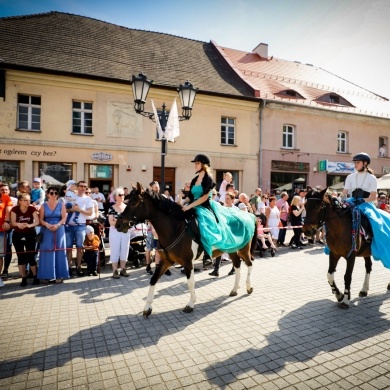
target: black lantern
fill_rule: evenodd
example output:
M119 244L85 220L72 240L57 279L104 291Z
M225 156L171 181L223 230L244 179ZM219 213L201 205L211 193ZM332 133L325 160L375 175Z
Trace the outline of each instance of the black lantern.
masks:
M188 120L190 119L192 111L192 108L196 94L198 89L194 88L192 84L187 80L185 83L180 85L178 89L179 95L181 100L182 110L182 115L183 119Z
M150 87L153 81L147 79L146 75L141 73L137 76L132 76L131 84L132 86L134 98L134 108L136 113L147 117L155 122L159 121L163 135L161 139L161 188L165 191L165 157L167 154L167 140L165 136L165 131L169 112L166 109L165 103L163 103L162 108L157 114L159 118L156 118L154 113L144 111L144 107ZM182 115L178 118L180 121L189 120L191 116L193 103L198 89L194 88L192 84L188 81L187 81L179 86L178 90L182 106Z
M132 86L134 98L134 107L135 111L139 114L144 111L144 106L150 87L154 80L148 80L146 76L142 72L137 76L132 76L131 84Z

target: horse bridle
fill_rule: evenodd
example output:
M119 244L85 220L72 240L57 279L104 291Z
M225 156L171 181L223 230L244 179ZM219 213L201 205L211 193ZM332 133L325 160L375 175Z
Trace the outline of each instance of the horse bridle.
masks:
M318 217L317 221L308 221L308 219L305 215L304 220L304 224L312 225L316 225L318 229L319 228L321 227L325 224L326 214L326 205L323 199L315 198L307 198L307 200L318 201L319 201L322 203L320 207L321 207Z
M165 248L156 249L158 250L156 251L163 252L167 252L176 246L181 240L186 232L186 225L183 230L173 243L172 243ZM153 224L153 220L156 220L156 218L151 218L145 219L143 218L137 221L137 217L135 215L130 217L130 219L126 218L129 222L130 227L131 227L140 223L144 223L149 221ZM140 203L143 204L144 202L141 196L141 200ZM118 218L124 218L121 213ZM160 246L161 248L161 245L159 241ZM139 206L140 205L136 206L139 207Z

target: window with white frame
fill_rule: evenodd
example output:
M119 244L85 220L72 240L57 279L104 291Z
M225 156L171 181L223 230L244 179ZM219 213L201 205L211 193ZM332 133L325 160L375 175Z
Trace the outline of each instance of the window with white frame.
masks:
M224 145L235 145L235 118L223 117L221 119L221 144Z
M380 138L379 136L379 151L378 156L381 157L386 157L388 156L387 149L388 141L388 137L381 136Z
M24 95L18 94L18 118L17 128L21 130L40 131L41 113L41 96L34 96Z
M343 131L338 131L337 146L337 152L340 153L347 153L347 142L348 136L347 132Z
M294 144L295 140L294 141L295 135L295 130L294 126L290 125L283 125L283 132L282 147L291 149L294 148Z
M73 101L72 110L72 134L92 134L92 103L89 102Z

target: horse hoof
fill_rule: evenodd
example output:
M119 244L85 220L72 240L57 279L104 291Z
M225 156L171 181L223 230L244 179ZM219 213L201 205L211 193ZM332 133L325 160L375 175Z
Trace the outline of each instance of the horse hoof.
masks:
M237 296L237 291L231 291L230 295L228 296L234 297L232 296Z
M152 313L152 309L147 309L149 310L144 310L143 313L143 317L147 318Z
M338 306L339 308L344 310L349 309L349 305L343 302L339 303Z
M364 291L360 291L359 293L359 297L367 297L368 293Z
M253 287L249 288L251 289L247 289L247 293L250 294L252 294L253 290Z
M390 290L390 282L387 287L387 290Z
M340 302L344 299L344 294L340 294L342 295L336 295L337 301Z
M189 306L186 306L183 311L185 313L189 313L193 312L194 309Z

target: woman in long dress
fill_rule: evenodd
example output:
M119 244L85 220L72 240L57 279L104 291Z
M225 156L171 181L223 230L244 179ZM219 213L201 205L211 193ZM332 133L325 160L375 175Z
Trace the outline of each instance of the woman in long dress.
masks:
M227 253L233 253L244 247L253 237L256 221L253 214L241 212L237 207L224 207L218 202L210 201L212 189L214 188L215 184L210 172L210 159L207 155L199 154L193 160L195 167L196 175L192 181L189 196L190 203L182 206L183 212L195 207L195 210L200 228L201 241L203 245L205 252L211 256L214 249L218 249Z
M69 279L69 268L66 256L66 249L65 228L66 214L65 203L58 201L58 190L54 187L50 186L47 190L46 194L48 199L39 210L42 238L40 245L40 251L38 273L38 277L43 283L47 283L51 280L55 280L58 283L62 283L64 279Z
M270 228L270 232L274 241L278 239L279 231L280 216L280 212L277 206L276 205L276 197L271 196L268 200L269 201L269 205L266 209L266 228Z

